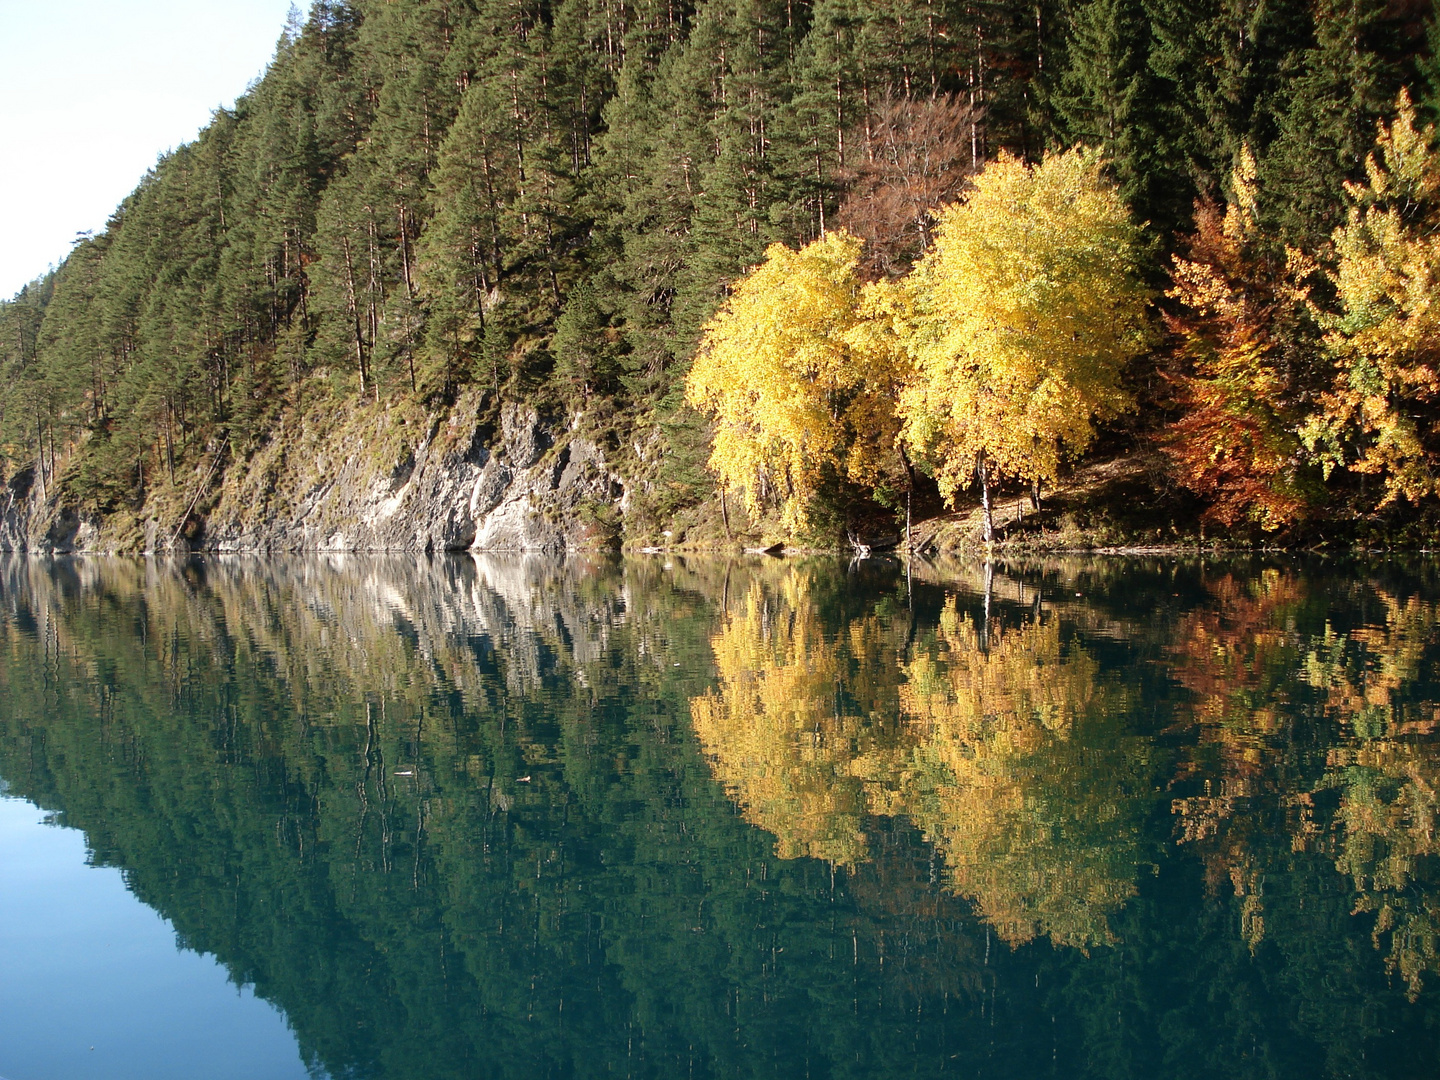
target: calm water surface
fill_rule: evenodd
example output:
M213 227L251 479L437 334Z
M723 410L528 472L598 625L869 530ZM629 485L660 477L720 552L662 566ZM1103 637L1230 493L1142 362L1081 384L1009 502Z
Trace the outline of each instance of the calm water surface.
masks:
M893 563L653 560L613 562L441 559L0 561L0 1074L11 1079L331 1076L366 1080L577 1077L1435 1077L1440 1070L1440 567L1426 562L1100 561L924 566L910 583Z
M9 1080L200 1078L207 1080L303 1079L308 1075L281 1013L229 981L226 970L212 959L177 947L173 927L129 892L120 870L87 866L85 837L78 831L54 827L32 804L0 797L0 1062Z

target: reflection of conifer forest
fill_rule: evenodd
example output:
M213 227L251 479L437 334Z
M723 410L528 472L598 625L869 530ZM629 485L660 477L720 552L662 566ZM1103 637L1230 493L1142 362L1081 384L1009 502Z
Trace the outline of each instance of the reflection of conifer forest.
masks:
M930 581L818 563L510 563L468 560L179 564L9 562L0 567L0 773L15 793L60 813L182 936L285 1010L307 1056L330 1074L362 1077L595 1076L1420 1076L1435 1070L1440 882L1436 875L1440 586L1427 567L1060 563L963 569Z

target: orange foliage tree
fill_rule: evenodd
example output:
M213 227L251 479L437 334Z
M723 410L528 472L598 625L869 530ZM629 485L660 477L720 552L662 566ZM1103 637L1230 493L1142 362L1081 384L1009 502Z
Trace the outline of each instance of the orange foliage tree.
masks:
M1166 317L1167 328L1181 341L1186 368L1172 375L1183 414L1169 429L1164 444L1180 484L1209 501L1204 518L1230 527L1249 519L1272 531L1303 517L1309 500L1298 428L1311 365L1305 347L1319 336L1306 316L1305 293L1294 281L1308 266L1269 243L1256 223L1256 162L1246 147L1232 177L1233 199L1223 214L1212 202L1197 205L1196 231L1188 240L1186 255L1173 258L1169 296L1177 305Z

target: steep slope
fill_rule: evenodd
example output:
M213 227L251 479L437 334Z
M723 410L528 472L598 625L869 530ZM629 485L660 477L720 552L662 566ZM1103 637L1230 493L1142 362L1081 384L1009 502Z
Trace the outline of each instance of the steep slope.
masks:
M533 412L557 460L570 445L595 474L553 507L539 478L503 484L511 518L548 513L566 523L524 542L569 544L592 518L633 543L656 539L676 514L712 498L706 425L678 393L700 331L733 280L774 242L805 243L840 225L875 242L876 272L896 273L912 255L915 191L954 197L939 173L973 169L1004 148L1028 156L1083 140L1103 142L1139 220L1151 222L1161 253L1198 194L1215 194L1241 143L1253 143L1276 190L1322 193L1283 205L1275 224L1297 240L1325 234L1340 205L1333 175L1360 176L1360 153L1401 84L1425 88L1424 6L1291 4L1241 28L1225 5L919 0L556 0L318 0L286 27L264 77L190 143L161 158L99 234L78 244L64 264L0 307L0 546L27 549L167 547L182 541L250 545L440 546L489 542L473 471L507 455L504 417ZM918 152L916 116L943 100L954 123ZM384 517L408 453L416 457L401 503ZM1321 150L1311 176L1293 148L1312 136Z

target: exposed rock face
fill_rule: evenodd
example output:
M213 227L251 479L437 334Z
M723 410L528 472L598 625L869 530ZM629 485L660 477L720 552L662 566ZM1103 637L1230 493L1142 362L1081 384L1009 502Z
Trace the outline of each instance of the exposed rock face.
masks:
M17 473L0 491L0 551L21 551L28 550L27 538L30 514L31 493L34 468Z
M55 508L42 498L43 489L35 483L34 467L16 473L0 490L0 551L30 551L63 554L94 549L99 532L98 521L78 515L72 510Z
M511 403L501 409L499 429L478 423L472 402L433 422L427 435L388 470L377 470L375 454L363 444L346 447L327 445L311 457L277 437L277 446L214 481L220 497L199 500L203 510L189 517L184 528L152 517L142 522L143 539L125 544L106 539L101 525L43 503L23 473L0 492L0 551L65 552L139 547L148 552L442 551L449 550L558 552L613 544L613 525L628 503L625 487L597 446L568 432L530 407Z

